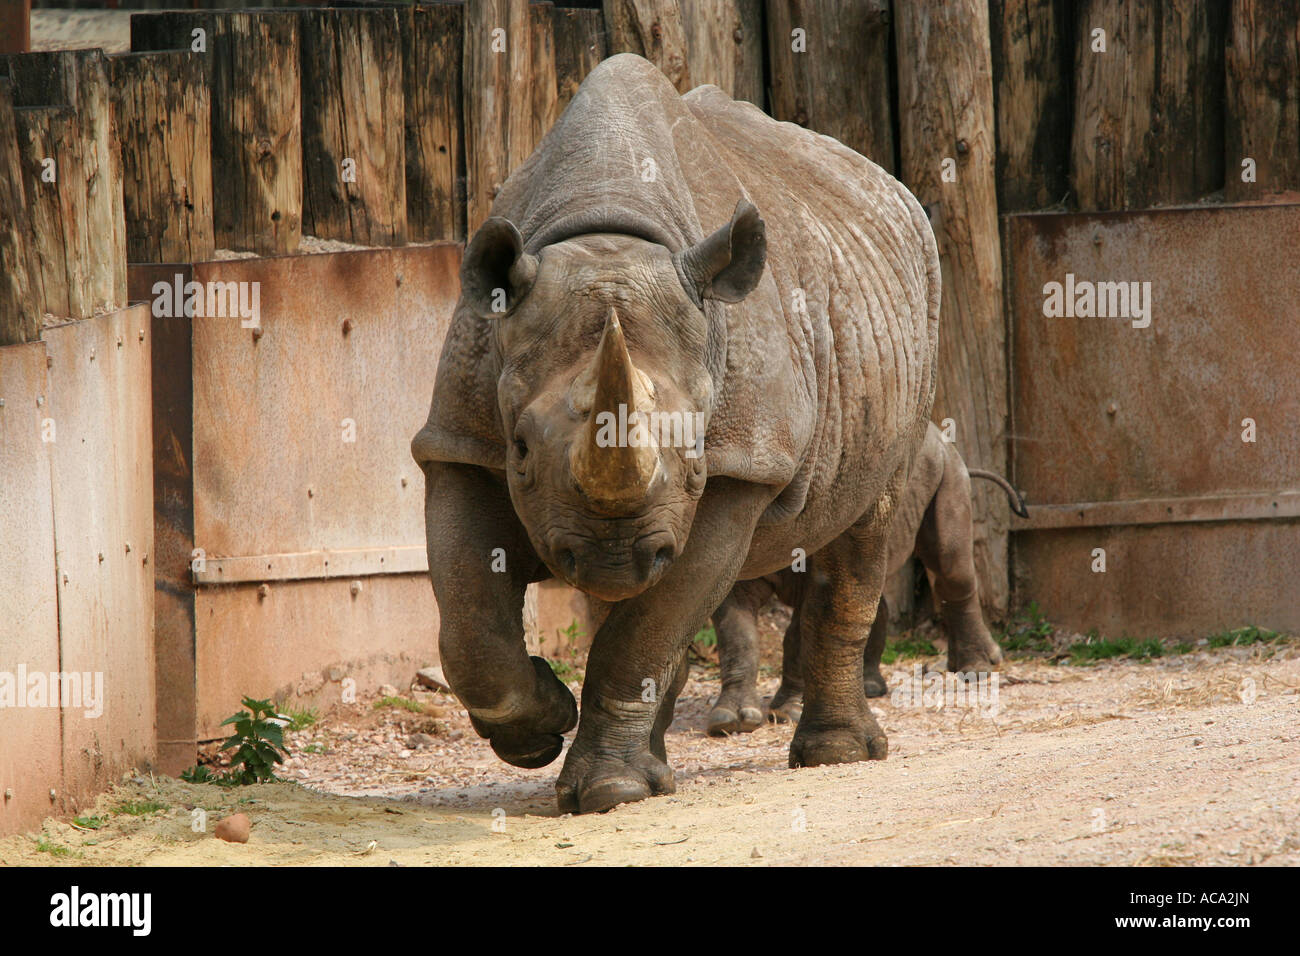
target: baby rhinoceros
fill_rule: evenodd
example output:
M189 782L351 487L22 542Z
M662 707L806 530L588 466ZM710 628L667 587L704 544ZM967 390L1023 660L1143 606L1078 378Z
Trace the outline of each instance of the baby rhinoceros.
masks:
M556 786L561 811L591 812L675 790L663 740L686 670L687 646L735 583L784 568L796 547L818 557L817 595L803 604L803 712L788 754L791 767L885 758L888 745L863 696L862 658L884 582L887 528L924 437L934 392L941 277L935 239L917 199L879 167L832 139L780 122L708 85L681 96L653 64L621 54L599 64L532 156L509 176L464 252L460 295L441 354L428 420L411 445L426 478L427 559L440 615L440 663L476 730L503 760L520 767L542 767L561 754L564 733L578 726ZM543 659L527 656L521 621L526 585L555 576L611 606L589 650L580 721L573 697Z
M974 561L970 477L992 480L1007 493L1013 511L1027 517L1022 496L1002 477L992 472L968 469L954 445L943 440L940 430L931 423L889 530L887 571L893 574L912 556L918 557L932 578L947 643L947 668L953 672L991 671L1002 659L1002 653L983 620ZM818 571L815 555L797 570L790 568L750 581L738 582L713 616L717 637L722 689L708 717L708 734L718 736L747 732L759 727L763 717L756 685L759 659L758 613L774 596L794 610L783 640L782 681L770 704L770 717L779 722L800 720L803 688L800 664L801 609L805 596L805 583ZM864 688L867 697L884 696L888 688L879 668L886 641L887 607L882 595L863 655Z

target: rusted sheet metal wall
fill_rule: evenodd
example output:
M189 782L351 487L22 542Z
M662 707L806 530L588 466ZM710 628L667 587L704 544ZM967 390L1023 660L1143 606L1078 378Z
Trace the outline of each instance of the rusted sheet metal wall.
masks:
M49 415L57 428L57 439L51 443L62 670L103 675L102 716L87 716L83 707L63 709L64 789L68 800L83 804L126 769L142 765L154 755L153 569L149 562L153 546L149 311L141 306L47 330L43 335L49 355Z
M1027 215L1007 217L1005 228L1012 349L1013 474L1031 499L1031 519L1017 522L1015 579L1019 601L1037 600L1050 617L1081 630L1095 626L1108 633L1194 634L1246 623L1300 630L1300 363L1300 257L1300 205L1191 208L1090 215ZM1089 283L1138 282L1143 304L1122 317L1046 316L1050 282L1074 286L1076 313L1082 311ZM1106 549L1106 573L1092 571L1094 548Z
M241 694L293 696L321 706L339 702L345 677L363 691L382 682L404 683L419 666L436 660L437 613L427 575L423 522L423 477L409 454L409 442L427 414L438 356L459 289L460 245L440 245L319 255L133 268L132 294L145 296L160 279L242 289L248 303L257 292L257 329L238 316L162 319L156 368L158 527L168 553L159 571L159 678L183 693L192 686L193 709L171 706L158 714L168 767L192 762L195 740L219 735L219 722L237 709ZM187 567L195 549L203 553L202 563Z
M0 789L14 794L0 805L0 834L37 826L44 815L78 811L125 769L146 766L154 758L153 568L148 564L153 545L150 400L150 342L147 308L138 307L46 330L42 342L0 349L0 462L0 557L7 576L0 597L0 681L15 681L21 668L29 679L14 690L27 694L32 674L45 690L44 707L0 707ZM79 676L66 686L59 674Z
M54 808L48 792L63 790L59 711L55 708L18 706L18 694L27 695L22 673L50 673L59 671L58 605L55 585L54 532L49 450L42 438L42 421L47 418L46 350L43 342L0 347L0 485L0 558L5 578L0 590L0 681L7 681L15 698L0 707L0 836L33 827Z

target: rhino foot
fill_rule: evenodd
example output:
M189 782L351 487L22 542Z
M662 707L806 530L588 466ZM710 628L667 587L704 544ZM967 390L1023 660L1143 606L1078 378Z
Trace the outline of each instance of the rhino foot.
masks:
M810 716L801 721L796 731L790 747L789 766L793 768L886 759L888 750L887 738L867 706L864 697L862 709L852 721L816 720Z
M877 666L874 670L864 669L864 684L865 698L877 698L885 696L888 692L886 680Z
M638 801L652 796L675 793L675 777L671 767L647 751L628 760L612 755L603 755L593 758L574 758L572 751L556 786L560 813L582 813L605 812L620 804Z
M1003 658L1003 653L985 625L977 604L974 609L962 612L954 612L945 606L944 613L944 628L949 637L946 669L955 672L989 672L995 670Z
M532 657L535 681L531 703L505 721L492 722L479 719L471 712L472 722L479 735L488 739L495 753L506 762L525 769L535 769L549 764L559 756L564 744L563 734L575 727L578 717L576 703L571 692L555 675L547 662L539 657Z
M762 711L756 695L751 692L750 699L741 699L739 695L729 694L725 688L708 716L707 732L711 736L725 736L750 732L761 725L763 718Z
M769 719L776 723L787 723L798 724L802 716L803 702L802 690L788 690L783 683L772 698L769 707Z

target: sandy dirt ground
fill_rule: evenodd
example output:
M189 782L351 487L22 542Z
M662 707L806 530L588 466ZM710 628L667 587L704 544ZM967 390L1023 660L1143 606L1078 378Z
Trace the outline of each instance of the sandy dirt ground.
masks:
M502 764L473 732L454 698L409 692L425 712L374 707L374 698L341 708L288 739L294 752L281 782L231 790L138 774L99 801L100 830L50 820L41 832L0 840L0 864L142 865L173 864L427 865L902 864L1300 865L1300 646L1231 648L1145 662L1123 661L1084 666L1014 661L1000 678L996 709L886 697L874 705L891 741L885 762L796 770L786 769L791 727L769 724L752 734L714 740L701 734L708 708L718 689L715 669L697 666L678 707L667 745L677 776L678 792L597 815L558 816L552 788L561 763L526 772ZM218 818L240 810L254 821L247 845L227 844L210 835ZM904 660L885 671L892 688L933 660ZM208 815L203 833L192 826L199 810Z

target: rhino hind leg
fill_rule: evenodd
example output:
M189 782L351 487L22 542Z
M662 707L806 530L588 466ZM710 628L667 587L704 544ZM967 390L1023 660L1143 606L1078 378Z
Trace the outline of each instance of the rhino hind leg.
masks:
M758 612L772 590L762 580L738 583L713 615L718 644L722 689L708 716L707 731L710 736L724 736L752 731L762 723L763 714L756 686L759 658Z
M943 629L948 642L947 669L954 672L991 671L1002 659L1002 652L984 623L974 562L970 480L960 456L948 445L943 477L926 512L916 539L916 554L933 577L935 595L941 609Z
M783 638L783 662L781 684L769 703L769 717L773 722L798 724L802 714L804 689L800 656L801 645L799 636L801 624L800 606L801 597L794 604L791 619Z
M888 688L880 666L884 650L887 642L888 608L886 598L882 595L878 603L875 617L870 630L863 658L863 678L865 697L870 698L878 698L887 695Z
M887 739L871 711L864 691L864 657L880 605L887 563L886 544L890 505L906 478L906 469L898 470L881 501L861 519L818 553L811 567L800 607L800 633L802 671L805 685L803 712L790 747L789 764L792 768L887 758Z

